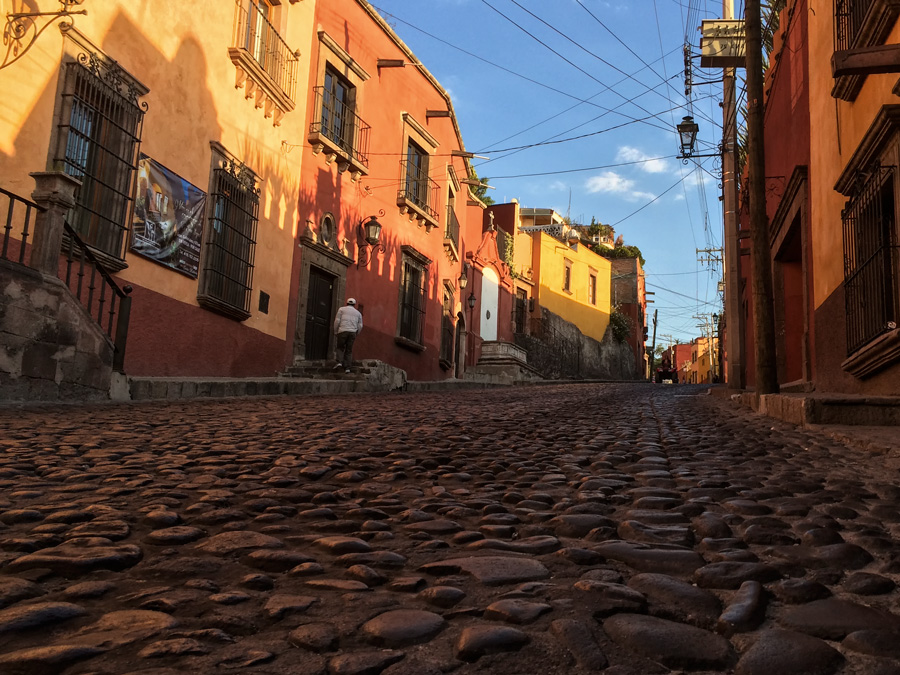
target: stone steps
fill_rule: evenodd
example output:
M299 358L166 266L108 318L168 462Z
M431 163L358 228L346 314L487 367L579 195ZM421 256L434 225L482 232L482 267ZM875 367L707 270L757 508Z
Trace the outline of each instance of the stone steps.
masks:
M372 368L369 362L354 361L350 369L351 373L345 373L344 367L338 368L336 360L327 360L323 361L307 361L287 367L278 377L333 380L356 379L362 379L371 374Z

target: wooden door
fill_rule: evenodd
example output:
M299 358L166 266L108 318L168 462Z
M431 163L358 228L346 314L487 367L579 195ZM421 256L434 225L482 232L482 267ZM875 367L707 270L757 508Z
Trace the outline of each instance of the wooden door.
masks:
M305 337L305 359L310 360L323 360L329 358L329 346L331 334L332 313L335 278L315 267L310 267Z

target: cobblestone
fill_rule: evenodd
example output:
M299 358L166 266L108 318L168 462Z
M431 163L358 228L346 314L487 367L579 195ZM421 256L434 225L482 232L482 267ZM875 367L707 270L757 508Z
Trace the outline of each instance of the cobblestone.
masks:
M900 498L894 457L849 449L830 436L761 418L689 386L569 385L492 391L258 399L0 409L0 672L6 674L99 675L243 672L258 675L429 675L439 673L640 675L665 672L870 675L900 672Z

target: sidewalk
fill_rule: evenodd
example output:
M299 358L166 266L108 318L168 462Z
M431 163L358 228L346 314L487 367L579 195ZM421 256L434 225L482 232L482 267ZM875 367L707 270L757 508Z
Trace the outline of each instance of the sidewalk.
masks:
M829 394L825 393L771 394L758 397L751 391L729 389L723 386L714 386L709 389L711 395L732 401L763 415L822 432L839 441L857 448L877 453L892 453L900 450L900 397L871 397Z

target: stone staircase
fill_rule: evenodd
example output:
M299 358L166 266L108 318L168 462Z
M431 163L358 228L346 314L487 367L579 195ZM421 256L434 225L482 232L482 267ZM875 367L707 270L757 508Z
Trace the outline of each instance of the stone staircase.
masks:
M407 380L406 372L400 369L375 359L370 359L352 362L350 373L345 373L343 368L336 368L337 360L316 360L300 361L286 368L279 376L285 378L296 378L312 380L323 380L354 381L365 382L374 386L378 390L389 390L402 389L406 386Z

